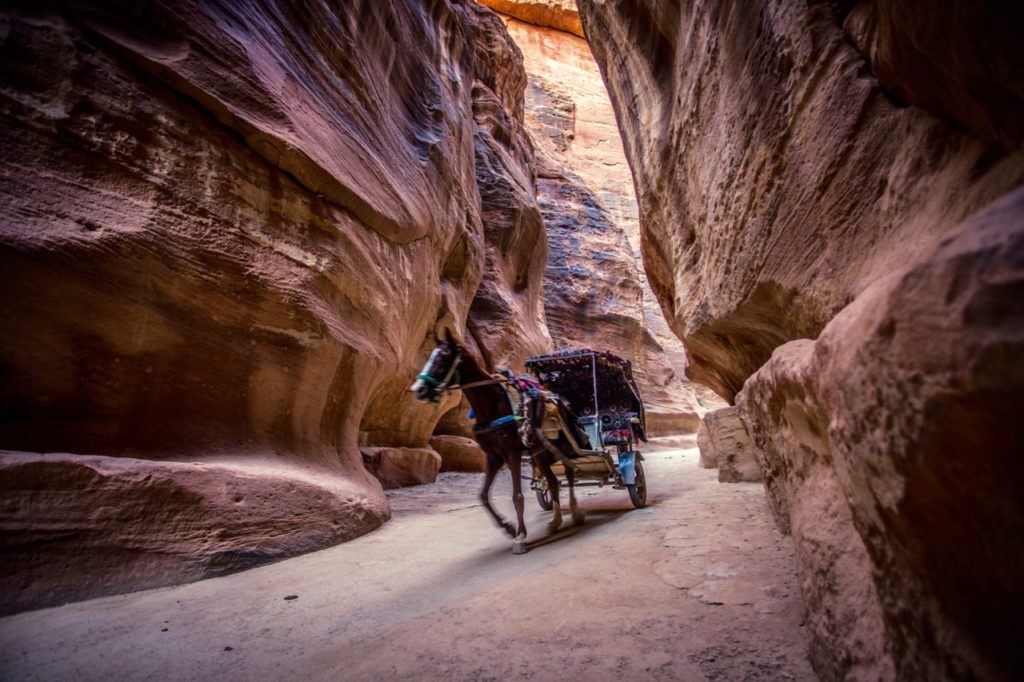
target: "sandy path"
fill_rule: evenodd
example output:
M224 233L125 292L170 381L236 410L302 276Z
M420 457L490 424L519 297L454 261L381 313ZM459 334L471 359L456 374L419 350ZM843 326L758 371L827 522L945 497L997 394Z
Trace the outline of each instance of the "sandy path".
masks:
M474 499L480 476L448 474L438 484L394 492L394 520L371 535L334 548L238 574L182 586L89 601L0 619L0 665L3 679L76 680L154 679L493 680L523 679L546 680L761 680L814 679L805 657L806 641L790 543L773 529L760 484L719 485L714 472L698 469L696 449L648 453L649 508L634 511L625 491L589 489L581 495L587 524L544 538L547 515L528 497L527 518L532 540L530 553L517 557ZM503 510L510 511L508 475L501 475L496 496Z

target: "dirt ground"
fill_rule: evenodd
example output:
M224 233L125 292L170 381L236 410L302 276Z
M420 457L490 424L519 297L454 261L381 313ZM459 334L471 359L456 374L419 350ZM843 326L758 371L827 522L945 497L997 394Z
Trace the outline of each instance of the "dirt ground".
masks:
M0 678L14 680L243 680L266 679L354 680L815 680L807 660L802 604L796 583L792 545L774 529L760 484L718 484L715 471L699 469L691 440L683 448L646 452L649 507L635 511L625 491L591 488L580 491L586 524L546 536L548 516L530 495L526 502L531 551L518 557L476 501L480 475L444 474L436 484L391 492L394 518L379 531L343 545L242 573L181 586L93 600L0 619ZM494 496L503 512L511 513L509 476L501 474Z

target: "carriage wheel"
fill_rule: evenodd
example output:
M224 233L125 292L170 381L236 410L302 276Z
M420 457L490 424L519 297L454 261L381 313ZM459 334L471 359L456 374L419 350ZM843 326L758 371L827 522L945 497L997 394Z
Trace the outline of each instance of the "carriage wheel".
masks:
M636 472L635 484L627 485L627 489L631 500L633 504L636 508L642 508L646 506L647 492L645 477L643 467L641 461L635 462Z
M550 490L545 482L541 489L536 490L536 494L538 503L541 508L546 511L551 511L553 507Z

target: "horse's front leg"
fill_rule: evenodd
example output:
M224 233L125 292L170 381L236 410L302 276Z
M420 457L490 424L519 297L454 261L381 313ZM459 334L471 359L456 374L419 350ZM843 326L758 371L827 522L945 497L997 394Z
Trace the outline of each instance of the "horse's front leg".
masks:
M517 533L514 538L512 550L514 554L521 554L527 552L526 541L527 534L524 519L524 497L522 491L521 464L521 455L517 452L516 454L507 458L507 464L513 481L513 501L516 512L518 524Z
M569 488L570 509L574 525L578 526L583 524L585 520L585 514L578 506L574 488L574 474L571 466L566 466L566 477Z
M516 529L507 521L492 507L489 497L489 492L495 478L503 462L498 458L487 453L487 462L484 485L479 496L479 498L484 507L490 514L498 526L503 529L513 538L516 536Z

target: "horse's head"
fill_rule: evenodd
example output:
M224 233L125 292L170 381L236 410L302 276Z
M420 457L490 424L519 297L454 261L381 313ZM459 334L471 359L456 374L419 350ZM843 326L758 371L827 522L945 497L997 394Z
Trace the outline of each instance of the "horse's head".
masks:
M445 329L445 339L435 339L437 344L429 356L425 365L410 388L415 394L417 399L438 402L442 393L453 381L457 381L457 369L461 359L461 353L457 344L452 337L450 331Z

